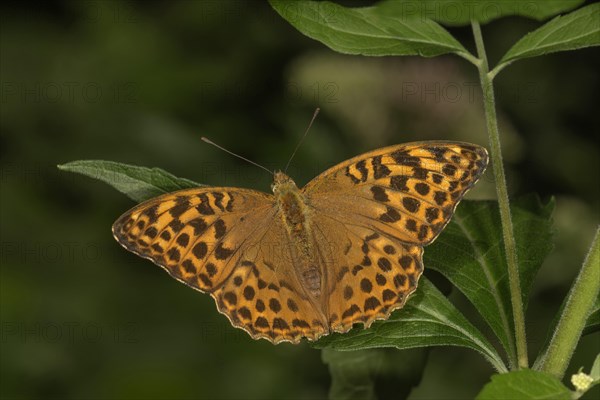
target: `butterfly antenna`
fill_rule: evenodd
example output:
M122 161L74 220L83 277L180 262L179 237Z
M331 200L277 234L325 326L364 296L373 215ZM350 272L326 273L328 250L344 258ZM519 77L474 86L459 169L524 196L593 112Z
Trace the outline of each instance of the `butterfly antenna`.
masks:
M274 172L261 165L246 158L230 151L215 143L205 137L201 137L201 140L220 149L221 150L225 151L227 153L239 158L264 170L268 172L272 175L274 175Z
M298 143L291 156L287 163L285 168L284 173L287 173L287 170L291 162L297 151L300 147L302 143L307 135L313 123L320 111L320 108L316 108L316 109L310 122L307 128L302 137Z

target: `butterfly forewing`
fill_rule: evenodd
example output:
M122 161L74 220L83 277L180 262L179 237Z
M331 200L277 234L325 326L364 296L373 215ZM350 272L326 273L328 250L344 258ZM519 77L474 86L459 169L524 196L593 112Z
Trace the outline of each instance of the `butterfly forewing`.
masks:
M425 245L433 241L450 219L458 203L484 172L488 159L486 149L472 144L456 142L418 142L384 148L359 156L333 167L310 182L302 191L313 200L314 208L326 214L352 213L353 223L369 226L395 237L404 242Z
M184 190L161 196L143 203L124 214L113 224L113 234L118 242L132 252L150 260L162 267L175 278L201 291L210 292L216 289L228 278L240 256L239 248L250 233L265 223L264 218L272 209L272 196L253 191L233 188L200 188Z

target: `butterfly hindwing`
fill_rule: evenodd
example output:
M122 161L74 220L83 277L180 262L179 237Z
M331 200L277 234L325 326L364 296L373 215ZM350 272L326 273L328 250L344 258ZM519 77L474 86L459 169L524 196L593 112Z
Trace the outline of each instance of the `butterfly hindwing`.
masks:
M264 338L275 343L286 341L297 344L304 336L312 341L329 332L327 321L318 304L309 295L298 279L294 266L295 260L284 228L280 221L276 219L259 235L252 237L243 250L243 258L239 260L232 274L222 287L213 293L220 311L228 316L234 326L242 328L254 338Z
M362 322L367 328L375 319L387 319L392 311L403 306L406 300L415 290L423 270L422 256L423 247L406 244L373 229L352 224L351 218L340 220L322 215L317 215L314 222L317 227L315 245L321 248L319 252L327 254L326 258L332 260L326 273L326 295L323 299L323 307L326 311L331 330L342 333L348 331L355 322Z

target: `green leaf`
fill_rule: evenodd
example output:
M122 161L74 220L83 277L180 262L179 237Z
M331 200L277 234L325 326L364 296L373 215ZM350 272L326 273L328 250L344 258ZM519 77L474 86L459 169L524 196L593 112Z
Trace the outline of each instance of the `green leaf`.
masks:
M62 170L82 174L102 181L107 183L137 202L141 202L165 193L183 189L205 186L184 178L179 178L159 168L147 168L109 161L95 160L80 160L58 165L58 168Z
M542 372L526 369L498 375L493 375L490 383L486 384L483 389L476 398L478 400L492 400L521 399L525 400L534 399L542 399L546 400L553 399L571 399L571 393L569 389L553 376Z
M433 346L459 346L469 348L480 353L499 371L505 371L506 369L501 358L489 342L426 278L422 277L417 290L402 309L397 311L387 320L374 322L370 329L356 328L345 334L333 334L325 337L312 345L317 348L329 348L337 350L358 350L383 347L394 347L398 349L406 349Z
M446 25L455 26L470 25L472 19L483 24L502 17L516 15L535 19L541 21L558 14L572 9L582 4L585 0L539 0L517 1L480 0L476 1L470 0L424 0L418 1L408 0L388 0L377 4L384 11L405 18L431 19Z
M405 18L400 15L389 14L378 6L359 8L348 8L326 1L301 1L269 0L272 7L294 27L307 36L323 43L335 51L342 53L372 56L405 55L417 55L428 57L449 53L467 54L463 46L442 27L431 19Z
M520 40L504 55L499 64L505 64L515 60L529 57L533 57L555 52L573 50L587 47L600 45L600 3L595 3L570 13L566 15L557 17L544 25L540 28L528 34Z
M451 222L442 233L435 243L425 249L424 261L426 268L431 268L441 273L455 285L473 304L493 330L509 354L514 354L513 341L514 328L506 261L504 254L502 233L498 205L496 201L463 201L458 208ZM510 202L518 255L523 303L525 308L533 280L542 263L552 248L551 214L554 207L553 200L544 206L536 196L531 196Z

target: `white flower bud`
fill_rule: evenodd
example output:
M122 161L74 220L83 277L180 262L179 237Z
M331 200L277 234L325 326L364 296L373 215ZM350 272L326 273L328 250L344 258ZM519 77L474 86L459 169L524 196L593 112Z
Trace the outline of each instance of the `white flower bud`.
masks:
M594 381L592 377L582 372L572 375L571 380L571 381L577 391L582 392L586 391Z

